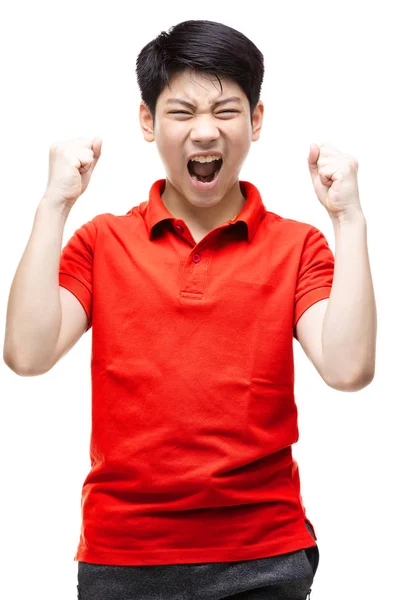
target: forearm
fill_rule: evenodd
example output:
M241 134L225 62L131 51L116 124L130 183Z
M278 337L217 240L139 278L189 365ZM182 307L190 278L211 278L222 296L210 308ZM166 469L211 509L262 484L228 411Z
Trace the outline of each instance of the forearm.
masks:
M352 217L344 219L332 219L335 235L335 262L333 284L323 324L322 335L322 348L325 380L337 388L359 390L374 377L377 323L376 307L367 246L367 224L362 211L355 211Z
M14 277L10 291L8 303L3 358L10 368L22 375L29 375L35 365L46 364L56 345L61 325L61 308L58 275L63 233L67 215L54 207L44 197L38 205L30 237Z

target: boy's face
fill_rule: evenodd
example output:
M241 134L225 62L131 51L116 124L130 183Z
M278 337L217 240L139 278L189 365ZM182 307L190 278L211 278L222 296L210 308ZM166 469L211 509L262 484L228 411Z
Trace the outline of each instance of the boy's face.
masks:
M199 74L187 70L174 76L170 81L170 85L165 87L157 100L155 124L147 106L141 101L139 117L142 130L146 141L155 141L166 172L167 185L172 185L174 189L195 206L214 206L226 195L239 178L239 173L249 151L251 142L259 139L263 115L263 104L260 100L253 113L253 125L250 120L250 108L248 99L240 87L233 81L221 78L222 90L217 79L211 75ZM190 155L205 151L222 153L223 162L216 184L212 190L198 189L192 179L187 167ZM233 97L239 98L213 107L215 103ZM172 100L173 98L189 102L191 107Z

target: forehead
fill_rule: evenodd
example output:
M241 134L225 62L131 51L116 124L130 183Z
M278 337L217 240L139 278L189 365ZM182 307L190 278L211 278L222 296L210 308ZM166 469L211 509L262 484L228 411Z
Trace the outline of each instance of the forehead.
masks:
M228 78L219 77L220 83L214 73L197 73L190 70L186 70L176 74L170 78L169 84L164 87L159 97L160 101L165 101L178 95L183 99L195 101L200 101L204 100L211 102L230 96L239 96L243 101L246 97L243 91L237 83Z

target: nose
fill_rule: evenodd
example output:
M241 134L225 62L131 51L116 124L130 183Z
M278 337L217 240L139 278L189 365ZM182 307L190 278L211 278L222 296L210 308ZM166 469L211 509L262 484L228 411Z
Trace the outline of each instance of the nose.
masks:
M215 141L219 136L219 132L218 128L214 122L209 117L205 116L204 117L198 116L194 125L192 126L190 136L191 141L196 142L205 143L209 143Z

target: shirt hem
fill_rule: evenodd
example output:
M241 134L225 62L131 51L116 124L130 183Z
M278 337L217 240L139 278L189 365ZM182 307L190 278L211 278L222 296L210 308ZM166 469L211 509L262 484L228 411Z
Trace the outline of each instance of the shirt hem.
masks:
M284 544L263 544L234 548L194 548L178 549L168 548L148 551L144 550L131 551L111 550L107 551L78 549L73 561L86 562L96 564L101 564L125 566L137 566L166 564L183 564L213 562L233 562L260 559L297 551L317 545L310 535L298 538Z

